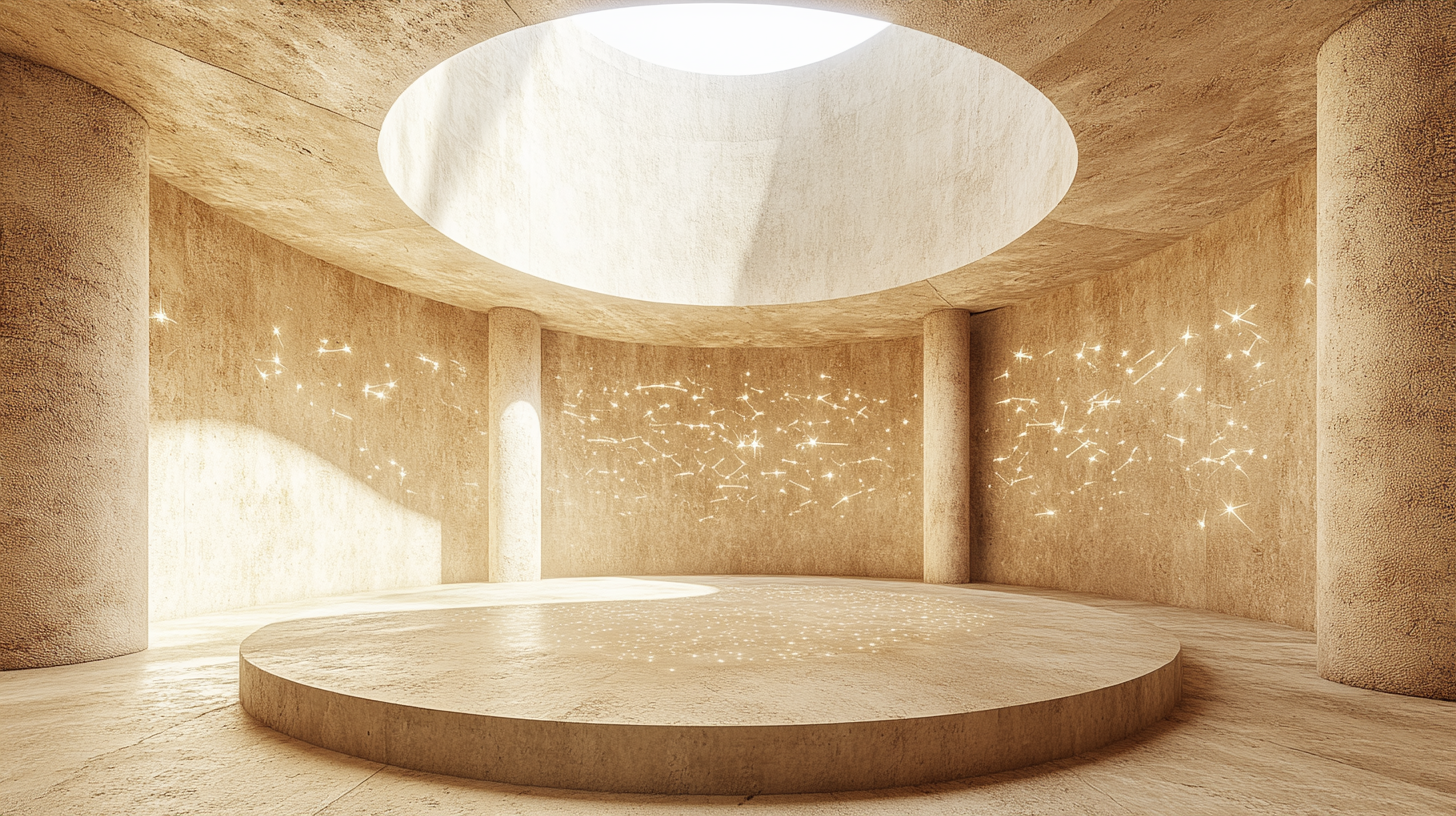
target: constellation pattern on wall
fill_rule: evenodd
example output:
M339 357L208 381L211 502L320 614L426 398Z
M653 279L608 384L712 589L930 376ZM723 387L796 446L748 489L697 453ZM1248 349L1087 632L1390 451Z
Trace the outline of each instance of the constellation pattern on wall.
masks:
M1165 505L1196 509L1184 520L1192 529L1205 530L1216 524L1258 536L1252 521L1258 482L1270 478L1271 456L1278 456L1278 441L1248 418L1265 413L1251 409L1276 381L1273 340L1259 324L1258 303L1226 304L1204 326L1189 326L1160 345L1131 347L1110 339L1090 339L1071 346L1018 348L988 383L1001 427L990 428L992 443L979 453L989 458L987 490L1002 501L1015 502L1031 524L1106 514L1124 518L1161 512ZM1164 490L1150 490L1152 480L1165 480ZM1171 504L1151 497L1160 497L1181 496Z
M669 496L671 504L694 512L698 523L724 523L748 514L847 520L861 505L904 499L919 473L901 461L908 445L918 454L920 427L906 412L918 409L919 394L894 399L837 383L833 375L822 372L809 381L768 376L745 370L731 374L735 389L722 388L723 372L714 375L711 363L697 371L628 386L606 384L565 388L558 410L565 419L581 465L562 475L585 484L588 494L609 500L617 516L637 515L647 500Z
M311 334L312 320L287 306L285 312L270 329L257 329L248 349L225 354L220 364L236 384L250 383L271 412L288 415L289 425L329 439L326 458L347 460L348 469L376 490L401 502L437 512L445 494L463 493L473 504L484 497L474 472L429 473L428 463L413 464L410 426L413 416L442 411L455 417L456 433L479 438L486 434L483 410L471 396L470 371L464 363L432 348L406 352L397 342L394 354L373 352L350 341ZM190 337L205 326L186 333L187 326L158 303L151 313L154 331L183 331ZM449 485L439 479L463 476L459 484ZM169 364L173 348L163 360L163 365Z

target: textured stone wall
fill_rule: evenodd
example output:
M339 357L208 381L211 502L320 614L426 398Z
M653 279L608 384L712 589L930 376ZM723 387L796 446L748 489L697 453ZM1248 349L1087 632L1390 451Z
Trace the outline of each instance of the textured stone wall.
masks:
M1312 163L1250 204L1188 239L1121 270L1033 301L972 317L973 514L972 571L973 579L1087 591L1203 608L1310 629L1314 627L1315 349L1315 183Z
M146 388L147 126L138 114L118 100L68 75L0 54L0 670L58 665L116 656L144 649L147 642L147 392Z
M713 349L635 345L545 331L542 341L543 503L543 575L746 573L845 575L912 578L921 577L921 351L919 338L818 348Z
M486 579L486 316L400 292L314 259L233 221L163 182L152 180L151 235L151 518L152 616L168 618L239 606L384 587Z
M1456 2L1421 1L1384 3L1342 28L1321 49L1319 63L1319 266L1322 278L1319 307L1319 666L1322 676L1348 684L1405 694L1456 699Z

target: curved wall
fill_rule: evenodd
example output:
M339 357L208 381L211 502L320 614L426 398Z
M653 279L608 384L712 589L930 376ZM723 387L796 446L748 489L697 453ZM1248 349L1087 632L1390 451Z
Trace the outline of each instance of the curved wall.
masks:
M152 618L160 620L243 606L375 589L486 579L487 570L486 453L486 317L380 285L303 254L232 220L155 178L151 190L150 359L152 452L150 510Z
M149 448L153 463L150 496L149 596L151 620L168 620L207 612L394 587L416 587L441 583L441 521L383 496L324 457L256 426L209 419L152 422Z
M813 348L714 349L637 345L544 331L542 340L543 536L542 571L545 577L611 574L793 574L919 578L921 574L921 352L919 338Z
M397 100L380 131L379 154L387 178L405 202L436 229L492 261L553 281L624 298L698 305L782 304L846 297L908 284L963 267L1010 242L1047 216L1069 187L1076 169L1076 145L1069 126L1049 100L1009 69L977 53L930 35L894 26L835 58L801 68L757 76L711 76L664 69L618 52L566 20L518 29L465 51L426 73Z
M1312 163L1255 201L1184 241L1121 270L1025 304L972 316L972 579L1084 591L1206 609L1312 629L1315 624L1315 307L1320 281L1315 269L1315 177Z
M1313 501L1314 187L1312 165L1231 218L1128 270L1020 307L972 316L972 578L1152 599L1312 627L1314 580ZM921 339L806 348L717 349L627 344L547 331L541 338L542 575L792 573L918 578L922 576L922 444L922 381ZM153 310L166 309L167 322L152 321L154 422L219 420L259 429L326 461L397 509L439 521L444 580L483 580L486 554L485 316L425 301L353 276L260 236L161 183L154 185ZM359 513L339 513L337 496L291 496L299 511L327 517L340 540L379 533ZM1073 456L1080 420L1127 432L1114 465ZM191 516L186 547L220 546L234 520ZM1133 375L1088 356L1099 340L1138 348ZM388 363L408 366L384 401L365 392ZM154 483L182 484L194 459L156 462ZM1103 514L1070 512L1100 496L1118 501ZM380 484L376 471L394 459L409 475ZM317 353L323 338L352 352ZM233 576L243 583L273 581L270 574ZM1230 333L1225 309L1247 320ZM296 536L279 548L315 546Z
M58 665L118 656L147 647L147 359L146 355L147 213L147 125L137 113L116 99L63 73L0 54L0 670Z

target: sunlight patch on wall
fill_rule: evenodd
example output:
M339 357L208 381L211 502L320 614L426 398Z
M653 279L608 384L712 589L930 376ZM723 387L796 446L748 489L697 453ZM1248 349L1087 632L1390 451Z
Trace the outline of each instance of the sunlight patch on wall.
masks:
M375 589L436 584L440 582L441 526L438 520L399 505L317 455L278 436L247 425L209 420L152 422L150 433L149 569L151 620L164 620L227 609Z

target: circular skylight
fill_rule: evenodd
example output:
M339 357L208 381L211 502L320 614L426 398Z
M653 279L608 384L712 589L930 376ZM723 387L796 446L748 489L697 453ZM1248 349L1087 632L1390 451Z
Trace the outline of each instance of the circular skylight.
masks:
M801 8L770 5L692 3L679 5L636 6L577 15L571 21L610 46L646 62L682 71L720 75L751 75L778 72L819 62L853 48L888 27L889 23L851 15Z
M916 283L963 267L1005 246L1046 217L1070 187L1076 171L1076 144L1071 129L1048 98L1007 68L958 44L892 25L845 54L788 71L725 77L660 66L613 47L568 18L513 30L459 53L424 74L395 101L378 139L381 168L398 195L430 226L500 266L568 286L622 298L699 306L760 306L847 298Z

